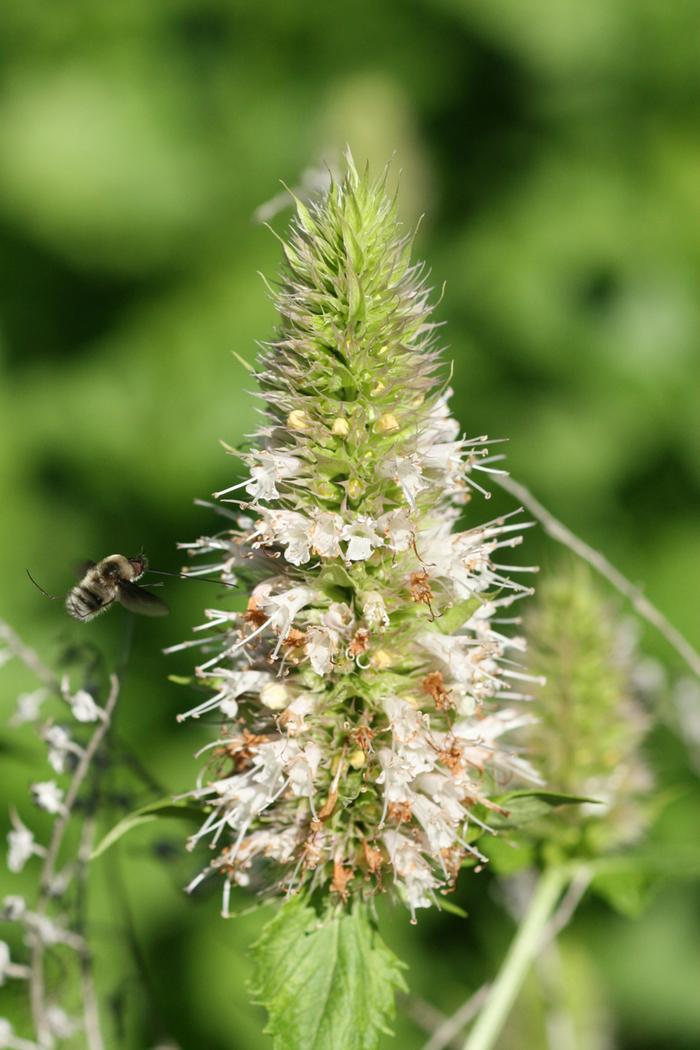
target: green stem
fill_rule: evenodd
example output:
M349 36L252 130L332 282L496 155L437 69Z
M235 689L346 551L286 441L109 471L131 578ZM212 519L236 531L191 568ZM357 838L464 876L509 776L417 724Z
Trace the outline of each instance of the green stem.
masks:
M536 886L527 910L498 975L491 987L489 995L464 1045L464 1050L492 1050L511 1009L531 964L540 948L542 935L563 890L570 878L570 872L563 867L550 867L543 872Z

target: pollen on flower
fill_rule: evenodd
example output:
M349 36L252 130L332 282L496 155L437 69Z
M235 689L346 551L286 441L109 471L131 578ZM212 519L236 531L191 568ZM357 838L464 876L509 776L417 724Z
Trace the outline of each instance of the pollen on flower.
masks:
M486 494L472 476L491 461L485 438L466 439L450 413L423 269L408 259L409 235L401 230L383 182L359 176L349 158L347 175L295 221L274 301L281 321L274 341L264 346L257 374L266 412L255 447L240 453L250 478L218 493L244 487L251 499L231 528L231 511L222 507L228 530L192 544L191 553L207 557L207 568L248 590L246 611L207 610L195 643L202 653L195 675L211 694L180 718L213 715L212 741L202 749L209 762L190 795L202 808L202 824L189 843L209 842L216 854L187 889L216 874L223 878L225 915L232 886L258 886L268 894L323 890L342 902L387 890L403 901L413 916L451 888L465 857L485 860L473 844L473 829L483 828L502 780L538 779L525 758L502 745L502 737L525 723L503 704L518 698L520 640L504 634L501 612L531 590L511 580L496 553L520 543L520 524L507 517L457 527L470 493ZM44 804L60 805L47 785L39 786Z

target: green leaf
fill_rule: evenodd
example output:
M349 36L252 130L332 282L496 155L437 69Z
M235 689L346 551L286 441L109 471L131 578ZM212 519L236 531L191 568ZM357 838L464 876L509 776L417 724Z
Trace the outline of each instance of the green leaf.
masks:
M452 634L471 618L478 608L483 604L481 600L477 598L471 598L459 602L440 614L435 621L437 627L441 633L449 635Z
M190 819L201 816L202 812L201 806L196 806L188 802L174 802L170 799L163 799L140 808L129 814L112 827L100 841L91 853L90 859L93 860L102 855L118 841L137 827L164 818Z
M402 973L403 965L382 941L363 908L355 907L352 912L319 918L314 909L296 897L284 904L266 927L253 948L255 971L251 987L254 1000L266 1008L269 1016L266 1032L274 1038L274 1050L375 1050L381 1032L390 1033L387 1024L394 1014L394 992L407 989Z
M506 815L495 814L490 818L490 822L495 828L516 827L533 821L545 816L550 809L571 804L585 804L598 803L597 799L541 790L522 790L511 792L498 798L497 803L507 811Z
M549 807L556 807L569 804L602 804L600 800L591 797L574 795L565 793L534 789L523 789L510 792L498 798L498 804L508 808L512 801L518 799L534 798L543 802Z

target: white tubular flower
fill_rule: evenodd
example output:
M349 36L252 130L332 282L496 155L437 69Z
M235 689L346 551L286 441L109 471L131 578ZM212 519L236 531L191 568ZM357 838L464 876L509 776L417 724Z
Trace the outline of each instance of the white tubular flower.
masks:
M301 749L288 760L286 767L292 792L298 796L313 797L314 789L314 782L323 754L320 747L313 741L309 741L303 749Z
M429 487L429 483L423 478L418 455L407 457L395 457L385 460L381 467L382 477L389 478L399 485L410 507L415 507L415 499L420 492Z
M212 692L186 715L215 714L215 729L202 751L211 762L190 794L206 811L191 845L204 838L217 852L187 887L192 890L211 874L222 878L224 915L232 885L251 885L283 894L326 891L343 903L388 889L413 912L452 889L465 856L478 854L466 829L481 826L499 791L499 776L522 779L532 773L524 756L501 746L501 735L515 724L500 702L519 698L518 642L494 621L500 610L530 591L511 581L495 552L520 543L519 526L508 516L484 523L475 509L465 532L457 524L472 493L484 493L471 476L489 458L486 438L462 438L439 376L440 357L422 267L413 265L383 186L357 174L350 159L346 177L309 209L300 204L275 298L281 321L276 341L264 347L258 374L265 415L254 449L241 454L251 476L219 494L244 487L252 500L227 532L186 545L193 555L214 553L225 580L233 565L249 600L244 612L209 611L195 642L205 654L196 675Z
M434 875L428 862L422 857L418 847L405 836L393 830L384 832L382 839L387 850L394 872L397 887L411 913L413 922L415 922L415 909L429 906L434 903L434 892L440 885L438 878Z
M367 592L363 597L362 606L362 614L369 628L373 630L381 630L389 625L389 618L384 600L380 592L376 591Z
M275 483L296 477L301 472L302 464L297 457L290 455L273 455L265 450L260 450L250 457L251 463L250 471L251 479L245 486L247 492L257 500L270 500L279 498L279 493Z
M288 737L294 737L306 732L308 728L306 718L318 709L318 699L313 694L303 693L298 696L288 704L280 721L285 727Z
M305 650L314 672L323 677L330 673L333 666L333 658L339 647L338 634L326 627L311 627L307 632Z
M55 781L51 780L46 782L40 782L32 784L30 788L33 800L38 807L51 814L61 814L65 812L63 803L64 791L57 785Z
M415 541L415 533L416 527L406 510L400 509L395 511L391 511L381 516L377 523L379 531L386 537L385 542L390 550L396 553L408 551Z
M315 514L310 532L310 542L314 553L324 558L332 558L339 557L341 553L340 544L344 525L342 517L336 513L322 511Z
M273 627L279 632L282 637L286 637L298 612L312 601L313 593L309 588L301 587L294 587L283 593L269 596L264 600L263 608L270 613L270 621Z
M345 556L346 560L350 562L359 561L364 561L371 557L373 550L383 544L383 539L377 531L377 523L368 515L358 515L352 522L345 525L343 529L342 539L348 541Z
M7 865L9 870L14 873L20 872L28 860L35 855L44 856L46 851L44 847L36 843L32 832L23 824L15 810L11 808L10 813L12 828L8 833L8 850Z

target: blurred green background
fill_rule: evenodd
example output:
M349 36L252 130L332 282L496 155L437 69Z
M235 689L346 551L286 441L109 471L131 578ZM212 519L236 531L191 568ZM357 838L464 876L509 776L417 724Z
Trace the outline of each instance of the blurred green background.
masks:
M280 248L252 213L310 166L339 156L346 142L377 171L393 156L406 223L425 215L415 246L446 293L438 311L454 366L455 410L467 433L509 437L509 469L578 533L601 548L697 643L700 638L700 296L700 4L685 0L429 0L341 5L210 0L5 1L0 8L0 611L50 659L67 645L88 641L117 658L128 618L119 611L87 627L71 623L27 583L27 565L50 592L68 589L74 561L144 547L155 566L177 568L176 543L218 528L211 512L191 503L236 480L217 440L235 443L256 424L250 380L231 350L252 361L256 340L271 337L275 319L258 271L275 276ZM262 917L221 922L214 887L189 900L180 892L199 860L179 855L184 830L142 831L101 862L94 894L100 983L114 1046L135 1050L172 1043L186 1050L249 1050L266 1046L261 1012L248 1005L246 949ZM599 902L586 903L562 942L561 971L580 1030L569 1050L683 1050L700 1045L700 891L689 880L662 887L638 920L619 917ZM201 586L170 583L170 620L137 622L119 717L119 732L164 792L188 790L197 770L191 753L209 738L205 727L174 724L187 696L165 676L189 671L188 653L163 658L160 648L185 637L214 598ZM399 910L386 916L386 939L409 960L413 994L447 1014L493 973L512 929L493 879L464 877L458 896L470 919L428 914L413 929ZM675 788L663 833L677 839L698 838L700 810L697 775L676 735L662 726L651 739L661 783ZM49 774L31 731L2 730L4 794L36 828L26 785ZM506 1050L549 1048L539 990L527 989L501 1045ZM414 1018L424 1005L401 1003L396 1048L419 1048L427 1038ZM30 678L12 663L1 672L3 724ZM657 637L647 635L647 647L674 675L684 670ZM552 563L552 547L530 532L525 560ZM22 1027L24 989L12 983L4 1011ZM2 875L2 892L30 891L36 867L25 877ZM145 785L120 799L126 809L154 795ZM289 212L272 220L283 231ZM125 895L133 921L123 922Z

